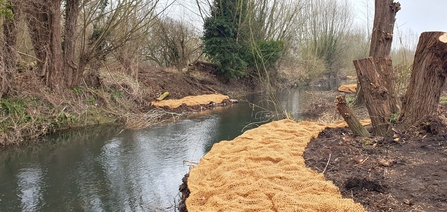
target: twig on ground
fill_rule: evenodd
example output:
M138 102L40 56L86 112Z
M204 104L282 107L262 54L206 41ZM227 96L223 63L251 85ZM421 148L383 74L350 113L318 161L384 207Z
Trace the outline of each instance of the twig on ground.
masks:
M367 160L369 159L369 155L367 158L361 161L361 165L362 164Z
M330 152L329 157L327 163L322 173L323 174L324 174L326 170L331 159L331 154Z
M195 153L196 153L198 146L201 141L201 140L200 138L196 144L195 150L194 151L191 157L191 160L189 161L193 161Z
M189 161L187 160L183 160L183 164L188 163L198 165L198 162Z

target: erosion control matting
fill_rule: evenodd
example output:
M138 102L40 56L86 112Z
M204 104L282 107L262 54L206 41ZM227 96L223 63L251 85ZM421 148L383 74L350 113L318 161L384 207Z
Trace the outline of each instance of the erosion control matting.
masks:
M221 103L225 100L228 100L229 98L228 96L220 94L204 94L206 95L191 96L187 96L181 99L172 99L152 102L152 105L156 107L168 107L174 109L179 107L184 104L187 106L207 105L213 103Z
M247 131L240 136L231 141L223 141L215 144L210 151L201 159L199 164L190 171L188 186L191 192L186 204L188 211L300 211L364 211L363 207L351 199L342 198L338 188L332 182L325 180L324 175L308 169L302 156L309 141L327 127L341 127L345 124L341 122L330 126L305 121L297 123L290 120L282 120L263 125L255 129Z

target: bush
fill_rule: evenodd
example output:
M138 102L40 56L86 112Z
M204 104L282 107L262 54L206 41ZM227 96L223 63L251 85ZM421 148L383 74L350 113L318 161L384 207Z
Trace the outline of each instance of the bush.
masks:
M242 57L242 46L237 42L236 38L237 26L231 19L224 17L210 17L205 20L204 28L205 28L203 40L204 40L204 47L203 51L217 67L217 70L229 78L238 78L246 76L246 71L247 64Z

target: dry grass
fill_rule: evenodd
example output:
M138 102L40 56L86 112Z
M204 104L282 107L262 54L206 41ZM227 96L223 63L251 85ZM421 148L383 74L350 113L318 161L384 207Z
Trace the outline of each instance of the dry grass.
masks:
M0 146L20 145L37 141L37 137L51 133L57 130L70 128L108 123L112 122L121 121L129 128L144 128L155 124L166 118L174 117L175 118L180 116L180 114L170 113L159 110L142 111L149 103L145 103L143 97L147 89L139 84L137 80L117 70L104 69L101 73L101 87L97 88L92 88L86 85L81 86L59 92L51 91L30 71L24 71L16 76L17 88L21 92L11 96L0 99Z
M337 94L331 91L327 91L325 92L312 92L311 98L304 107L301 113L305 118L307 120L319 123L328 124L343 120L343 119L337 110L334 101ZM369 117L366 107L362 106L361 107L357 107L353 105L349 105L354 111L355 115L360 119L368 119ZM353 102L354 95L350 95L347 99L352 99Z

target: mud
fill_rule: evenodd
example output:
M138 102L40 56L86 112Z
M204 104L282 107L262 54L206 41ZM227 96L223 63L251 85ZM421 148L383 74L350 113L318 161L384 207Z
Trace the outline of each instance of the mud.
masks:
M447 135L445 126L438 122L431 122L433 127L417 126L401 133L395 133L394 137L368 138L354 138L348 128L325 129L317 138L311 140L306 149L304 156L307 167L324 174L326 179L332 181L339 189L344 198L353 198L355 202L361 203L367 211L447 211ZM438 128L441 124L444 128Z

